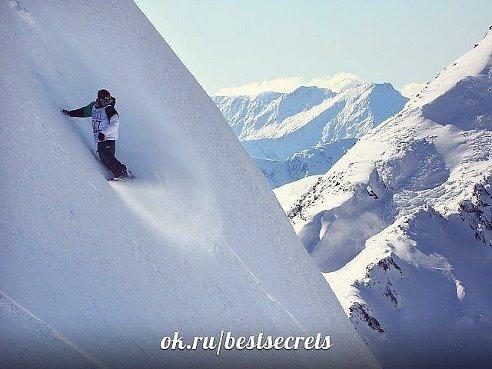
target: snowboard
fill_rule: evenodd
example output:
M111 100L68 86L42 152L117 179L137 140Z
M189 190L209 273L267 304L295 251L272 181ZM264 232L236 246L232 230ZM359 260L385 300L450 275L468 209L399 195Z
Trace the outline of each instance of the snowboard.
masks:
M135 176L132 172L128 170L128 176L124 177L117 177L109 178L108 181L112 181L121 182L126 180L130 180L135 178Z

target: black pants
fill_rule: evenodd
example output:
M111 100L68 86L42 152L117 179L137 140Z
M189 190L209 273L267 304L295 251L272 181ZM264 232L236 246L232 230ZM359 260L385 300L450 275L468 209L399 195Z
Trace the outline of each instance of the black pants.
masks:
M106 140L108 141L99 142L97 143L99 157L104 166L111 170L115 177L122 176L127 176L127 167L118 160L115 156L115 140Z

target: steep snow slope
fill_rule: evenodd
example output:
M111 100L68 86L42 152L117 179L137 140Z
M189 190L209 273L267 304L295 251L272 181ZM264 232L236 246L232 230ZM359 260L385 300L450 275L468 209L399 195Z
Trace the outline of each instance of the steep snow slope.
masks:
M401 109L407 100L389 84L362 84L337 94L315 87L302 87L289 94L268 93L253 99L245 97L216 97L214 100L249 154L254 157L259 168L265 174L270 187L274 188L309 175L323 174L355 143L357 139Z
M489 284L492 277L492 163L490 155L492 147L492 32L491 30L475 48L443 70L417 97L408 103L401 113L389 119L363 138L322 177L279 188L276 192L306 248L317 262L353 322L385 368L433 367L438 368L488 368L492 359L492 323L491 319L492 293Z
M371 368L379 366L359 339L336 299L298 241L262 178L209 98L134 4L126 0L100 1L45 1L25 0L0 2L1 77L0 126L0 239L1 249L0 288L0 357L2 368L74 368L78 367L119 368L184 367L206 368L292 367ZM107 88L117 97L122 129L117 155L138 175L136 181L108 184L105 171L92 155L90 120L72 120L60 114L60 107L73 108L87 103L101 86ZM231 331L237 336L261 333L274 335L331 334L333 348L327 351L222 351L218 357L214 351L161 351L160 340L178 330L187 342L193 335L220 335L220 330Z

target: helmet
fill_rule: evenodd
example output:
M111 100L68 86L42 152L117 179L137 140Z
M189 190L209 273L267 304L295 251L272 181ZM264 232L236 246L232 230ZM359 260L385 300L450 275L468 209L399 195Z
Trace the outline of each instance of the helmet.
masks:
M98 91L97 95L98 99L105 99L109 100L111 97L111 95L109 91L105 89L102 89Z

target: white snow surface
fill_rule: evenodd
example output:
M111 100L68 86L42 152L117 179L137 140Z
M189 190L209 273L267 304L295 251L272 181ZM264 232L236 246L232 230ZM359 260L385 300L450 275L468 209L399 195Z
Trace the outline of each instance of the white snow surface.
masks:
M275 190L304 245L321 269L352 321L384 368L489 368L492 361L492 290L489 283L492 278L492 92L492 30L473 49L447 67L396 115L387 120L357 142L324 176L283 186Z
M101 1L47 1L26 0L0 2L1 77L0 126L0 233L1 255L0 302L1 368L148 368L157 367L178 368L278 368L375 368L380 367L350 324L336 298L298 240L260 173L234 136L218 109L133 2L123 0ZM91 102L99 88L108 88L116 98L121 124L117 155L136 173L137 179L121 183L107 183L105 170L93 156L90 119L71 119L61 114L60 108L75 108ZM222 350L218 357L214 351L161 351L160 339L178 330L186 342L196 335L220 336L220 330L232 331L235 336L263 333L267 335L330 335L334 347L327 351Z
M214 97L215 102L228 121L237 136L250 155L255 158L258 166L265 175L270 186L274 188L310 175L323 174L362 136L389 117L401 110L407 100L388 83L381 84L363 83L336 94L328 90L315 87L301 87L291 93L265 93L254 98L244 96L222 97Z

